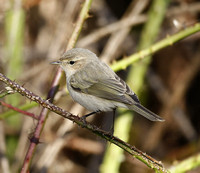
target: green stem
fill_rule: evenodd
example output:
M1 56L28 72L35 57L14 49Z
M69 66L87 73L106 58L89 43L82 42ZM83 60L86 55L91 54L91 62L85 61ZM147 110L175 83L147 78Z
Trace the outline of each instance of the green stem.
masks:
M121 60L116 62L117 63L113 63L112 68L114 71L118 71L124 69L125 69L130 65L137 61L138 61L143 58L156 52L168 46L172 46L175 43L186 38L191 35L196 33L200 31L200 23L196 23L195 25L187 28L182 31L179 32L171 36L168 36L164 39L143 50L135 54L129 56Z
M200 153L196 155L195 155L184 160L175 164L174 166L169 169L170 173L184 173L188 171L192 171L191 170L196 168L200 166Z
M153 42L156 37L165 14L165 11L169 2L170 1L166 1L154 0L154 1L150 9L148 17L148 20L142 33L142 38L140 43L142 47L143 46L145 42L147 46L148 44ZM119 172L120 163L122 162L122 158L124 157L124 151L114 145L109 145L107 149L105 154L104 163L101 167L101 171L102 173L111 172L115 173ZM119 109L119 114L120 114L119 118L116 119L115 124L115 135L119 137L125 141L129 140L130 131L132 123L133 117L133 113L129 111L124 112L122 109ZM132 76L136 74L134 70L136 67L132 67L129 73L127 82L129 83L131 88L134 88L134 91L138 91L144 81L143 82L144 77L144 73L143 73L147 68L148 64L140 64L142 65L138 68L141 72L137 73L137 78ZM152 166L147 163L145 163L145 159L140 156L137 156L135 153L133 156L140 160L150 167ZM131 85L132 84L132 80L134 80L134 84L138 83L136 87ZM119 70L119 68L114 68L114 70ZM162 172L161 170L157 170L157 172ZM135 79L139 79L139 80L135 82ZM147 43L145 40L148 39ZM149 26L153 26L154 27L149 27ZM113 65L115 66L117 63Z

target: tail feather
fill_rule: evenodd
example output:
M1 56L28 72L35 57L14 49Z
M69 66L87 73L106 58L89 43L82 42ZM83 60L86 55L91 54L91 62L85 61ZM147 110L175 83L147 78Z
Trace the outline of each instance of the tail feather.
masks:
M140 104L133 104L135 105L131 105L130 108L131 109L135 111L141 115L152 121L165 121L164 119L152 112Z

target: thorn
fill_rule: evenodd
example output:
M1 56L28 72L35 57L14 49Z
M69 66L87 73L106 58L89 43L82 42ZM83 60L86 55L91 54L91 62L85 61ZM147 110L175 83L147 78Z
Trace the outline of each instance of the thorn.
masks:
M30 138L29 139L31 143L35 143L36 145L40 143L39 138L37 138L33 136Z

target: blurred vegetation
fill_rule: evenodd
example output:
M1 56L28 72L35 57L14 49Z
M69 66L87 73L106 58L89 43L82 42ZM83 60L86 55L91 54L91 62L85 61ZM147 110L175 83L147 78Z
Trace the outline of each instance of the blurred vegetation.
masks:
M163 123L151 122L133 112L121 114L119 110L116 122L118 127L115 132L116 136L126 140L131 144L155 158L162 161L166 168L174 172L200 172L199 154L200 124L200 69L200 33L196 33L188 38L161 50L152 55L150 61L146 58L118 72L119 76L128 82L131 87L138 95L143 105L167 120ZM56 71L55 67L48 63L57 59L64 51L73 29L84 0L62 0L58 1L54 0L42 1L33 0L29 1L14 0L12 1L0 1L0 72L6 75L40 96L45 97L49 90L51 82ZM81 47L89 49L94 52L106 63L111 64L152 45L156 42L188 28L199 22L200 10L200 2L196 0L177 0L165 1L165 5L160 4L152 11L154 4L163 2L156 0L115 1L93 0L89 16L84 25L76 47ZM71 172L77 173L92 172L100 172L100 167L104 167L104 155L108 144L89 132L54 114L50 114L38 146L32 163L30 172L66 173ZM33 132L37 121L14 112L5 107L0 106L0 154L0 172L18 172L23 162L29 143L29 139ZM109 152L111 163L116 164L115 172L127 173L134 172L140 173L153 172L150 168L120 150L120 156ZM63 78L54 103L75 114L83 115L86 111L72 101L65 88L65 79ZM19 108L32 112L38 115L42 108L15 93L0 99ZM112 113L104 113L93 116L89 121L108 131L112 125ZM123 115L128 113L130 118L121 120ZM180 161L184 161L179 166L171 168ZM0 90L4 90L4 85L0 82ZM115 22L115 27L106 28ZM109 167L103 172L110 172ZM130 22L117 23L126 20ZM105 33L99 31L104 28ZM120 133L124 133L122 137Z

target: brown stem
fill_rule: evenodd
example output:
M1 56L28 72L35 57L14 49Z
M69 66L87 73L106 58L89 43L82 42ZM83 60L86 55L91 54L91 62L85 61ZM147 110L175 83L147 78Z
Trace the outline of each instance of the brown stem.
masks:
M106 132L91 124L87 122L78 116L72 114L68 112L53 104L48 100L45 100L40 97L32 92L26 89L15 82L7 78L7 77L0 73L0 80L17 92L31 100L36 102L41 105L45 108L45 112L47 109L56 113L63 117L68 119L74 122L82 127L87 129L91 131L102 138L107 140L121 148L126 151L134 157L140 160L144 163L149 167L158 171L159 172L167 172L160 161L155 160L155 159L139 150L134 146L132 146L129 144L116 137L111 135L110 133ZM38 140L40 139L35 136L31 139L33 146L33 144L37 145L39 141ZM32 146L31 148L30 148L33 153L34 149Z
M43 106L43 108L40 114L39 119L32 138L30 139L30 143L29 148L26 155L21 171L21 173L25 173L28 172L29 166L33 157L35 148L39 141L40 136L44 127L46 120L48 116L48 105L47 107ZM73 48L77 40L79 35L82 28L83 23L88 16L88 13L92 0L86 0L85 3L84 3L77 21L74 30L70 39L67 46L67 50ZM45 105L45 103L52 103L56 92L57 91L59 82L61 78L62 70L59 68L52 83L50 91L48 93L47 100L44 102L45 101L40 98L39 101L41 101L40 104ZM37 100L38 99L38 95L34 98L35 95L32 93L31 92L29 96L30 98L30 95L33 100Z
M34 114L20 109L16 107L13 107L13 106L2 101L0 101L0 104L8 108L20 113L26 115L35 119L38 120L38 117Z

